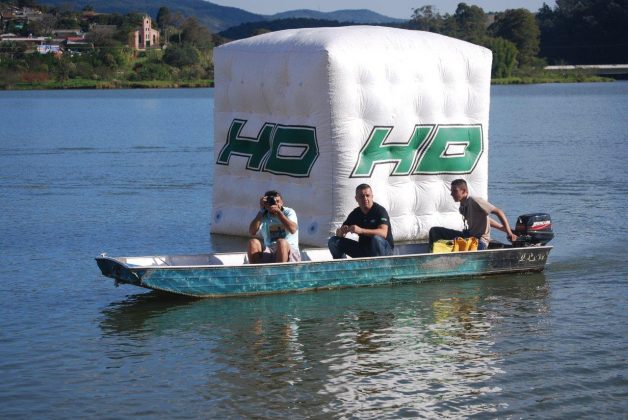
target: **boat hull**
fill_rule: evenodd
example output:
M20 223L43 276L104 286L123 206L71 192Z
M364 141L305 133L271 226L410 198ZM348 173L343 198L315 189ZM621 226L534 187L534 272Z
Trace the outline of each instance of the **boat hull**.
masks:
M457 252L442 254L418 254L383 257L317 261L305 261L300 263L174 266L170 265L146 266L134 266L126 264L119 259L103 256L95 259L104 276L113 278L118 282L176 294L198 297L219 297L289 292L322 289L381 285L458 277L540 271L544 269L551 247L545 246L520 248L509 248L472 252Z

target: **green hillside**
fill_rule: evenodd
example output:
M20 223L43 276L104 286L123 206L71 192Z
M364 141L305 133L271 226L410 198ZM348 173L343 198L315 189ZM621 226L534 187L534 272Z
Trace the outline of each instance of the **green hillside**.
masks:
M96 12L125 14L133 12L147 13L155 17L160 7L168 7L173 14L179 12L184 16L193 16L211 31L216 33L244 22L258 21L266 19L263 15L254 14L241 9L217 5L203 0L136 0L132 1L124 0L72 0L73 10L78 10L90 5ZM70 3L66 0L38 0L37 4L59 7L64 7Z
M222 6L203 0L136 0L132 1L122 0L71 0L37 0L38 4L63 8L70 4L75 11L90 5L96 12L127 14L132 12L147 13L155 17L160 7L167 7L173 13L181 13L184 17L193 16L212 32L217 33L232 27L247 23L292 18L305 18L362 24L400 23L404 20L387 17L368 10L341 10L333 12L319 12L311 10L297 10L284 12L273 15L262 15L249 12L238 8Z

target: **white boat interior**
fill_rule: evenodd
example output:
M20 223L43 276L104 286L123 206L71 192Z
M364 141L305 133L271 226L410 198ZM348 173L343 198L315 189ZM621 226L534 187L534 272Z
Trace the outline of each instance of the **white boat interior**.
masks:
M130 267L164 267L217 266L236 266L248 264L246 252L235 252L233 253L199 254L195 255L175 255L128 257L117 257L116 260ZM402 243L396 245L394 249L394 255L404 255L421 254L429 252L427 243ZM301 257L303 262L312 261L327 261L333 259L328 249L324 248L301 249Z

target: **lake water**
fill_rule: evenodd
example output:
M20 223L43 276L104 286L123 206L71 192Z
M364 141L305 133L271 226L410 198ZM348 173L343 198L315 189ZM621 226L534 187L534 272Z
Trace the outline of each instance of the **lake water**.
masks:
M514 275L409 285L216 300L169 299L131 286L114 287L113 281L101 276L92 257L105 251L112 255L195 253L221 248L222 242L210 237L213 89L0 92L0 390L0 418L60 418L321 417L453 417L516 418L625 417L628 410L627 243L628 81L606 84L493 86L491 103L489 198L513 219L519 214L541 210L552 214L556 235L549 263L543 274Z

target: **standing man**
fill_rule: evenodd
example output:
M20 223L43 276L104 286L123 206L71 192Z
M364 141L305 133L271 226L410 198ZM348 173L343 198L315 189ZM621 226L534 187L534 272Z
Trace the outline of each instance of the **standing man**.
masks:
M355 258L361 257L384 256L392 255L394 244L390 220L386 209L373 201L373 194L371 188L368 184L361 184L356 187L355 199L359 205L348 216L340 228L336 229L336 234L329 239L328 244L329 249L334 259L342 258L345 254ZM344 237L349 232L359 235L359 242Z
M283 199L279 192L272 190L266 192L259 202L260 209L254 219L250 222L249 233L252 237L249 241L247 250L248 260L250 264L277 262L295 262L301 260L298 244L298 222L296 213L293 209L283 206ZM261 233L261 239L256 236Z
M429 232L429 246L431 251L434 242L442 239L449 240L459 237L467 238L474 237L478 239L478 250L487 249L490 239L490 228L494 227L505 232L510 241L514 241L518 238L511 230L506 216L503 211L482 198L469 196L467 182L462 179L457 179L451 182L451 195L455 202L460 202L459 210L463 217L465 226L465 230L459 231L442 227L432 227ZM495 214L499 219L501 224L489 217L490 214Z

